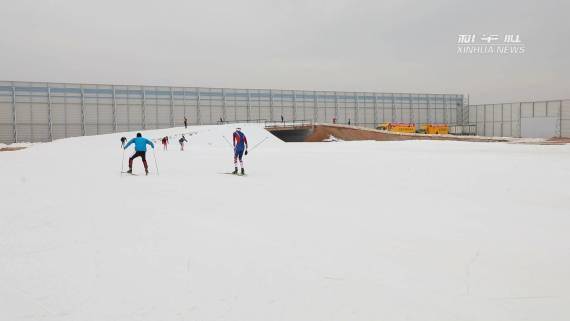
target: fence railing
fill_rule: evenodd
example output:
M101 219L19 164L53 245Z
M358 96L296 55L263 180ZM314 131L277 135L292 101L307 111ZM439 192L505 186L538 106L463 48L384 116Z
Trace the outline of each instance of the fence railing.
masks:
M257 119L233 120L225 120L221 119L217 121L216 124L226 124L245 123L265 123L269 120L265 119Z
M315 123L314 122L310 120L297 120L293 121L286 121L288 122L282 121L266 121L265 124L265 128L289 128L306 127L311 126Z
M490 104L472 105L468 106L468 123L475 126L477 135L484 136L518 137L533 138L570 137L570 99L564 99L562 100L555 100Z
M181 126L185 117L190 125L195 125L237 122L245 123L266 121L287 122L302 120L331 124L335 118L337 124L349 124L374 128L380 122L448 123L457 123L462 119L463 95L361 92L212 88L148 86L23 82L0 81L0 143L49 141L60 138Z

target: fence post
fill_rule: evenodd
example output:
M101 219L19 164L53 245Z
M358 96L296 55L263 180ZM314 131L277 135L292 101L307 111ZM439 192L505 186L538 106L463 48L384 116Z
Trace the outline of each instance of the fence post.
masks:
M186 105L186 88L184 88L182 89L183 97L182 101L183 103L183 115L185 118L187 114Z
M504 115L503 116L504 108L504 104L501 104L501 137L504 137L503 127Z
M84 90L85 89L81 88L81 126L82 136L84 136L86 135L85 128L85 112L84 107L85 109L84 100Z
M495 104L490 105L493 106L491 112L492 110L491 119L491 123L493 127L493 137L495 137Z
M519 138L522 138L522 102L519 102Z
M112 96L113 114L113 132L117 132L117 121L116 104L115 87L113 86L112 92Z
M247 99L246 108L245 113L246 111L245 120L246 118L246 123L249 123L250 115L250 109L251 105L250 104L249 89L246 89L245 91L247 95Z
M375 91L373 94L373 97L374 110L373 121L374 123L373 126L375 129L378 124L377 115L377 95Z
M16 106L16 91L15 86L12 86L12 108L13 116L12 114L13 130L13 142L16 143L18 139L17 134L17 125Z
M52 117L51 98L51 89L48 84L47 92L48 94L48 116L49 140L52 141L53 141L52 128Z
M483 136L487 136L486 129L486 115L487 105L485 105L487 104L483 105L484 109L483 116L483 134L484 132Z
M410 123L415 124L414 117L414 105L412 103L412 95L411 93L407 94L409 95L410 103Z
M562 138L562 100L560 100L560 112L558 114L558 120L560 123L560 138Z
M316 123L318 119L318 96L317 91L313 91L314 96L313 99L313 119L313 123Z
M336 91L334 91L334 117L338 119L339 118L338 113L338 95ZM326 106L329 104L325 103L325 117L326 115ZM346 108L345 110L345 117L346 115ZM325 120L325 124L327 122L326 118Z
M446 124L448 123L447 119L448 119L447 115L448 109L448 101L446 99L446 95L442 94L443 106L443 123Z
M390 117L390 122L394 123L394 115L396 107L395 104L394 97L394 93L392 93L392 117Z
M146 99L145 90L143 86L142 93L142 129L146 129L146 113L145 108L146 110L145 101Z
M174 127L174 109L173 111L174 105L174 90L171 86L170 91L170 126L173 127Z
M292 113L292 120L295 121L296 119L296 92L295 90L291 91L293 92L293 99L292 106L293 104Z
M510 103L510 119L511 129L510 134L511 132L511 137L514 137L513 126L513 121L514 123L513 116L513 105L514 104Z
M272 89L270 89L269 92L269 115L270 121L273 121L273 98Z
M354 92L355 105L355 109L354 118L355 118L353 123L356 127L358 125L359 111L358 96L357 92Z
M225 90L226 89L222 88L222 120L225 120L226 118L226 103L225 94ZM223 123L224 122L220 123L223 124Z
M196 105L197 111L197 118L196 123L199 124L201 123L201 119L200 104L201 97L200 96L200 88L197 88L197 101Z
M426 110L427 114L426 117L426 121L428 124L431 123L430 108L430 95L426 94L426 106L427 104Z

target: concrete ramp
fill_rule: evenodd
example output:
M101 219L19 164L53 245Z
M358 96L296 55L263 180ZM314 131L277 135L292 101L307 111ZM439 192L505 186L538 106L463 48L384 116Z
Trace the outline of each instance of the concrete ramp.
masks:
M398 133L355 126L331 124L297 124L274 124L265 128L277 137L286 142L321 142L333 136L338 139L348 141L365 140L388 141L419 140L446 140L459 141L482 142L503 142L510 141L506 138L470 136L440 135L433 135L409 133Z

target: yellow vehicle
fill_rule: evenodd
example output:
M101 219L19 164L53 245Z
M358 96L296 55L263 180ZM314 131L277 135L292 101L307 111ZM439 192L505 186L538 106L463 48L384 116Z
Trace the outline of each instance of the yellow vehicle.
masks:
M382 123L377 126L377 129L382 130L387 130L393 132L410 133L414 133L416 132L416 128L415 124L411 123Z
M426 134L449 134L449 126L445 124L428 124L421 126L420 132L422 132Z

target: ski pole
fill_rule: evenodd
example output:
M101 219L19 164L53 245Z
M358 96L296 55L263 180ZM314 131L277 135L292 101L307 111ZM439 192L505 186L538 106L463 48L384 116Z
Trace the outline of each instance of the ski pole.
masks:
M260 145L269 138L268 137L267 135L262 141L253 146L250 150L250 151L254 149Z
M157 171L157 175L159 175L159 169L157 164L156 153L154 148L153 147L153 151L155 166Z
M122 157L121 172L121 177L124 171L124 160L125 150L126 149L122 148L123 149L122 153Z
M233 148L231 143L229 141L225 136L222 136L229 146L231 148Z

